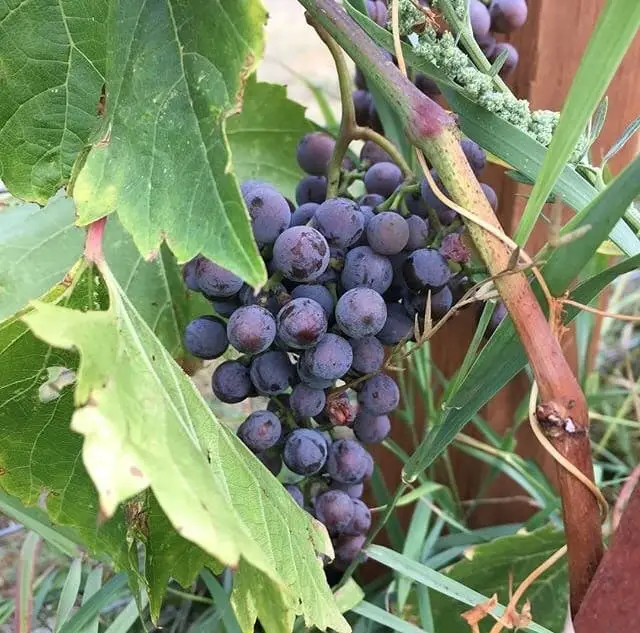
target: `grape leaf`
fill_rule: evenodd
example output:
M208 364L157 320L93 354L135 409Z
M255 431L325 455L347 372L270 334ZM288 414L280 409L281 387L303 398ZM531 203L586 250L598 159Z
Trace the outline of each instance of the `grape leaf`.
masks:
M549 526L527 534L517 534L496 539L490 543L477 545L473 550L471 558L457 563L448 570L447 575L470 588L488 596L498 593L498 602L506 605L509 600L509 580L512 573L514 591L523 580L537 567L564 545L564 534ZM523 597L531 602L531 614L535 622L553 631L561 631L567 614L568 578L566 559L563 558L533 582ZM431 598L434 626L435 631L445 630L449 633L469 633L469 626L459 615L468 608L444 594L432 591ZM480 632L486 633L496 622L487 617L480 625ZM522 600L518 607L522 608Z
M178 367L129 301L108 267L103 265L101 282L109 288L110 310L84 312L40 302L24 318L35 334L55 346L79 350L81 358L75 392L76 409L71 428L84 435L83 462L99 492L101 513L110 518L124 501L150 487L159 504L178 533L226 565L243 563L237 577L236 600L252 605L268 632L285 630L296 613L304 615L307 625L346 631L350 629L336 607L317 556L333 553L325 529L295 504L279 483L230 431L218 423L190 380ZM268 603L272 613L264 614ZM274 603L283 607L274 612Z
M296 145L303 135L316 129L314 125L305 118L305 109L295 102L288 99L286 93L286 87L274 84L258 83L253 75L248 82L245 90L242 112L229 118L227 125L227 136L231 147L233 168L240 181L252 179L264 180L274 185L284 195L295 201L295 187L299 179L304 175L296 161Z
M141 0L114 0L110 12L107 42L105 121L100 138L93 146L75 184L74 193L81 225L116 211L124 227L131 233L140 252L149 257L165 239L181 263L201 252L255 285L263 284L267 273L253 240L248 216L236 179L229 171L230 156L224 130L226 117L238 107L246 76L262 53L265 12L258 0L220 0L214 3L148 2Z
M96 0L90 4L91 17L87 17L87 3L80 0L40 0L35 2L2 3L0 7L0 57L1 61L0 84L0 177L15 196L43 204L68 180L76 157L86 144L99 122L97 108L104 79L106 41L106 21L109 3L105 0Z

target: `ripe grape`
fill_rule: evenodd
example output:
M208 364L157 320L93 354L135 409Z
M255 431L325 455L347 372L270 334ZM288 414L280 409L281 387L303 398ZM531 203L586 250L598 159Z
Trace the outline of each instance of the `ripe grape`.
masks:
M498 199L494 189L485 183L481 183L481 188L482 188L489 203L493 210L496 211L498 206Z
M354 75L354 83L357 88L363 90L367 90L366 81L364 75L360 69L356 67Z
M409 239L409 227L405 219L397 213L391 212L383 212L376 215L372 218L367 227L367 240L371 248L376 252L383 255L393 255L398 253L404 249Z
M385 197L389 197L402 182L402 173L399 167L393 163L389 162L380 162L371 166L365 174L364 181L365 187L368 193L376 193Z
M384 197L378 194L365 194L359 199L359 203L361 207L368 207L374 209L379 205L385 201Z
M438 290L444 286L448 282L451 277L451 272L445 259L438 250L426 248L424 249L419 249L410 254L403 267L403 276L408 286L415 291Z
M326 175L328 165L335 147L335 140L327 134L322 132L313 132L303 136L297 145L296 156L298 163L302 170L309 174L319 176Z
M319 204L312 202L303 204L296 208L292 215L290 226L299 226L306 225L314 216Z
M325 286L318 284L302 284L294 288L291 293L291 299L304 298L312 299L320 304L325 312L327 319L330 319L333 315L335 304L334 298L329 290Z
M208 297L219 298L227 298L237 293L243 285L242 279L234 274L215 263L203 257L199 257L195 269L195 275L198 288Z
M271 186L252 186L244 196L251 220L254 237L259 244L271 244L289 226L291 218L291 212L288 204L284 197Z
M295 194L297 204L302 205L306 203L313 202L319 204L325 201L327 192L327 180L325 176L316 176L310 175L301 179L297 184Z
M486 36L476 36L476 40L480 48L484 54L488 59L492 56L496 46L497 42L494 36L489 32Z
M348 526L343 531L344 534L352 536L364 535L369 531L372 522L370 509L361 500L357 499L353 499L354 514L352 519Z
M237 435L246 446L252 451L256 453L260 453L265 451L274 446L280 438L282 429L279 418L271 412L266 410L259 410L250 414L238 429Z
M409 230L409 237L406 246L407 250L411 251L426 247L429 239L429 223L421 217L417 215L411 215L405 220Z
M353 427L354 433L357 439L363 443L370 443L374 444L382 442L388 435L391 428L391 424L387 415L380 415L378 416L370 414L366 410L362 410L358 414L355 419Z
M387 310L384 300L380 294L370 288L358 287L345 292L337 302L335 313L337 323L341 330L348 336L356 339L377 334L383 326L387 317Z
M299 475L308 476L319 472L324 466L327 460L328 452L328 445L326 440L320 432L308 429L297 429L290 433L285 441L283 452L283 458L284 462L291 471Z
M323 336L315 347L305 351L302 356L302 362L313 376L327 380L335 380L345 375L351 366L352 360L352 349L348 342L343 338L335 334L329 333Z
M294 383L295 377L295 371L286 353L279 351L267 351L255 357L252 362L250 368L250 377L255 387L259 393L267 395L276 395L284 393Z
M255 390L250 378L249 368L244 364L236 360L228 360L217 366L212 376L212 389L215 395L220 401L231 404L240 402L250 396L256 395Z
M287 346L294 349L305 349L314 346L326 332L328 324L327 317L321 305L312 299L304 298L298 298L290 301L281 309L277 316L277 329L279 339Z
M196 269L200 256L197 256L184 264L182 271L183 282L188 289L196 292L200 292L200 287L198 283Z
M385 415L391 412L398 406L400 397L398 386L392 378L385 374L379 374L370 378L363 382L358 395L358 400L362 407L367 410L370 414L377 415Z
M325 407L326 401L326 395L324 391L319 389L314 389L302 383L295 386L292 391L290 398L290 407L297 419L302 419L312 417L321 413Z
M291 496L295 502L298 506L303 507L304 505L304 497L302 492L298 486L291 484L285 484L284 487Z
M460 143L462 149L470 165L476 176L480 175L486 166L486 155L483 149L476 143L470 139L463 139Z
M366 0L366 9L369 17L381 27L385 27L387 23L388 13L386 4L381 0Z
M402 341L407 341L412 339L414 334L414 325L405 308L401 305L397 303L389 303L387 306L387 318L383 326L376 336L384 345L392 346L396 345Z
M365 141L361 149L359 157L361 162L365 162L371 165L383 162L393 163L393 160L389 154L373 141Z
M305 361L304 356L301 356L297 365L297 371L299 379L306 385L312 388L322 390L330 388L334 383L336 379L327 379L316 376L310 371Z
M211 305L216 314L227 319L241 306L237 294L232 297L225 299L212 300Z
M346 256L341 276L341 282L346 291L359 286L367 286L382 295L390 287L393 277L393 271L391 263L388 258L377 253L367 246L358 246L349 251Z
M418 216L424 219L428 218L428 207L420 192L409 192L404 196L404 201L409 211L413 215L409 217Z
M446 204L438 198L425 177L421 183L421 193L424 200L428 206L435 210L441 223L445 225L451 224L458 214ZM445 188L435 170L431 170L431 174L438 189L445 197L450 198L450 196L446 188Z
M306 226L296 226L288 229L279 236L274 245L273 252L273 260L276 267L284 276L293 281L312 281L321 275L328 268L330 255L328 244L325 239L316 229Z
M350 525L354 518L355 509L353 500L346 493L339 490L329 490L317 496L314 501L314 508L316 517L326 526L330 534L337 534L342 532Z
M506 50L506 57L499 72L500 77L505 77L511 73L517 66L519 59L519 55L516 48L512 44L505 42L498 42L491 56L490 61L493 62Z
M362 482L366 475L369 467L368 453L358 441L346 439L341 439L336 441L330 446L327 461L327 470L332 479L345 484L356 484Z
M354 536L342 535L337 540L334 546L335 558L334 563L337 569L344 570L357 558L361 551L366 539L365 535Z
M442 318L451 308L453 304L453 295L449 287L447 285L439 291L431 294L431 317L436 320ZM425 318L426 311L427 295L413 295L408 304L407 309L410 314L417 314L421 321Z
M504 303L498 302L495 307L486 329L486 336L491 336L506 317L508 313Z
M374 373L380 370L383 364L385 352L382 343L374 336L369 336L358 339L353 339L349 341L353 352L353 360L351 369L359 373L364 374Z
M358 89L352 92L352 97L355 113L356 123L361 126L368 127L369 123L370 110L372 106L372 97L370 93L363 89Z
M276 322L271 312L258 305L250 305L238 308L231 316L227 324L227 336L232 346L241 353L252 354L257 354L269 348L276 336Z
M527 5L525 0L493 0L489 9L491 20L491 26L492 30L502 33L509 33L523 26L527 18Z
M469 16L473 34L475 38L486 36L489 32L491 25L491 19L488 8L479 0L469 0Z
M209 315L204 315L193 320L185 327L184 344L187 351L195 357L207 360L215 359L222 355L227 349L229 343L224 323L216 317Z
M336 481L332 481L329 489L341 490L347 493L352 499L356 499L361 497L363 493L364 489L364 483L352 484L344 484Z
M321 204L315 213L313 224L327 240L330 244L342 248L348 247L359 239L364 227L364 218L357 203L346 198L333 198Z

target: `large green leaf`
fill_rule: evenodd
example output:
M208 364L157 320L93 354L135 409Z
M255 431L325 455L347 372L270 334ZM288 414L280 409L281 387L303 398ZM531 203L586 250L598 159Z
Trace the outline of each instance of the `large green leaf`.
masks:
M446 572L448 577L486 596L496 594L500 603L507 604L509 600L509 584L512 577L513 590L537 567L564 545L564 535L550 526L530 533L522 533L497 539L492 542L474 547L470 558L457 563ZM566 559L561 559L550 569L535 580L526 592L518 608L527 600L531 602L531 614L534 621L552 631L562 631L567 613L568 579ZM465 609L460 603L440 593L431 591L431 600L435 630L450 633L469 633L469 625L459 616ZM481 633L489 631L496 621L488 617L480 626Z
M637 34L640 23L640 4L635 0L609 0L603 8L574 78L544 163L537 178L514 237L517 243L524 245L531 234L544 204L574 149L589 120L602 98L628 48Z
M0 177L13 194L23 199L45 203L68 179L77 154L82 150L99 121L97 108L104 79L106 40L106 22L109 3L105 0L96 0L89 5L81 0L40 0L36 2L4 2L0 8L0 155Z
M287 98L285 86L265 83L258 83L253 76L247 83L245 90L242 111L228 119L227 126L227 135L231 149L234 172L240 181L252 179L264 180L276 186L280 192L294 201L296 184L304 174L298 165L296 159L296 146L302 135L315 130L316 126L305 118L305 108Z
M220 0L214 3L148 2L141 0L116 0L111 3L106 44L106 105L104 126L95 142L77 179L74 191L80 223L85 224L115 211L145 257L155 252L165 238L180 262L201 252L258 286L267 276L254 242L247 213L235 178L229 171L230 155L225 135L225 120L239 105L245 78L262 54L265 12L258 0Z
M84 312L40 302L24 318L35 334L54 346L80 351L81 361L77 374L72 429L83 435L82 460L98 491L101 512L108 518L117 513L121 504L149 487L177 532L226 565L240 566L234 590L236 604L244 605L245 629L252 628L257 615L268 632L288 630L296 614L302 614L308 625L348 632L348 624L340 615L324 577L319 556L332 554L326 530L296 505L280 484L232 433L217 421L193 384L172 359L129 300L106 265L93 283L109 292L109 310Z

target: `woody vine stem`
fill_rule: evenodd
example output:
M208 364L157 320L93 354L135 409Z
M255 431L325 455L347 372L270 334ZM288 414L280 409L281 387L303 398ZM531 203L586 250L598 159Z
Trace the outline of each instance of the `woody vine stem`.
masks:
M454 118L438 104L421 93L382 53L366 34L334 0L298 0L307 11L313 23L323 28L356 63L377 88L405 125L405 134L413 146L421 151L436 170L453 200L464 209L472 209L480 224L467 217L463 219L477 250L495 281L495 285L509 313L527 355L540 393L541 401L537 408L537 418L546 436L561 456L583 473L588 480L593 481L593 469L588 431L588 410L583 393L564 356L559 343L523 273L501 274L510 268L513 249L497 235L502 229L459 145L459 135ZM591 489L562 466L557 466L568 552L571 612L576 614L603 553L599 505ZM413 482L420 474L421 460L419 452L407 463L403 474L406 482ZM343 134L340 141L344 144L355 138L370 138ZM341 160L337 154L335 159L339 167Z

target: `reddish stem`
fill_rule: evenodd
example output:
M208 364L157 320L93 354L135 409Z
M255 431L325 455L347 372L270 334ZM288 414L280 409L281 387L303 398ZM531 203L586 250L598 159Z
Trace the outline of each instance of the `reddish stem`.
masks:
M85 244L84 255L87 260L88 261L95 264L101 264L104 258L103 251L103 242L104 232L107 220L107 216L106 216L95 221L88 226Z

